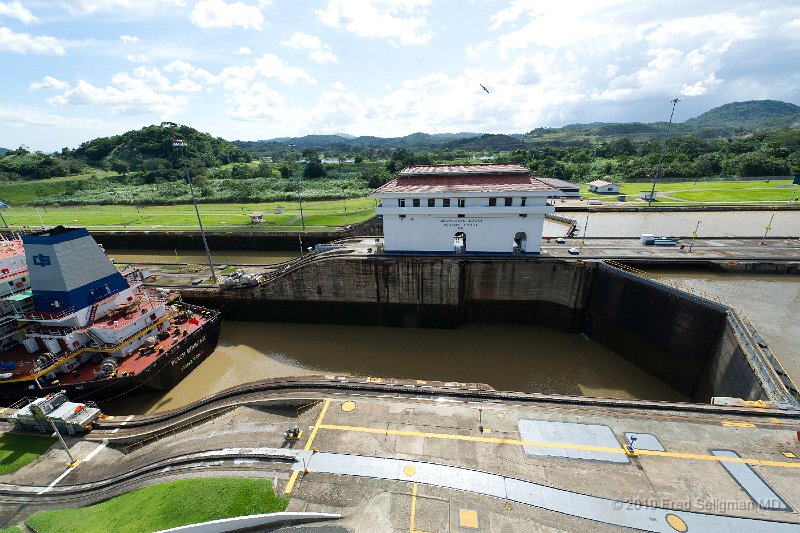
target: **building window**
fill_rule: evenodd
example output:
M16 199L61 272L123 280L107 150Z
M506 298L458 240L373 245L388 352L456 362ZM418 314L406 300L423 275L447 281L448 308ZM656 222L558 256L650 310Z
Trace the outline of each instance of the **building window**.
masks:
M495 207L497 199L495 198L489 198L489 207Z
M511 197L505 197L504 199L504 203L506 207L512 206L512 202L513 198Z
M412 199L412 206L415 207L420 207L420 199L416 198L414 199Z
M442 201L442 206L445 207L450 207L450 199L448 198L444 198Z
M460 218L465 218L465 214L458 214L457 217Z
M399 199L398 202L398 206L402 208L406 207L405 206L405 199Z
M435 207L435 199L431 198L432 199L428 199L427 203L428 207Z
M458 207L461 208L465 207L465 199L463 198L459 198L458 201Z
M522 197L521 200L521 206L524 207L526 206L526 197Z

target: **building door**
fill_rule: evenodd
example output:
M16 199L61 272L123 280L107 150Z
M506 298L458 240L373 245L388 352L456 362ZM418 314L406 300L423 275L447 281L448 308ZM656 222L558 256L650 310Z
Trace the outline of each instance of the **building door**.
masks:
M513 246L513 253L516 254L525 253L526 251L527 236L526 232L517 232L514 237Z
M463 232L457 232L454 236L454 243L453 245L454 249L454 253L459 254L466 253L467 249L466 238L466 234Z

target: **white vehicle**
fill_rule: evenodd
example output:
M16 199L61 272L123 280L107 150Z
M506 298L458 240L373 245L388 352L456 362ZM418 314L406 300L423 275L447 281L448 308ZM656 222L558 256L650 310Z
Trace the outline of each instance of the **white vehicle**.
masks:
M221 289L231 290L252 287L258 285L261 279L261 275L247 272L242 269L238 269L229 276L221 279L219 283Z

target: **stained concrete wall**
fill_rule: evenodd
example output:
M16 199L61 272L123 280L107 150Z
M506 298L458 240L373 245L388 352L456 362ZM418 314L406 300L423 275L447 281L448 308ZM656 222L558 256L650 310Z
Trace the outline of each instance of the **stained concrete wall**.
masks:
M768 400L769 398L747 359L729 321L726 320L717 339L716 345L707 359L706 365L693 397L699 401L708 399L713 396L723 396L740 398L750 400Z
M425 327L456 327L464 323L506 323L543 325L570 332L581 332L588 293L586 289L592 269L585 264L565 262L543 262L537 259L481 260L450 257L375 256L371 257L334 257L312 262L279 278L263 287L249 290L214 293L203 289L190 289L183 292L187 300L215 307L222 307L230 319Z
M185 290L186 301L223 309L228 319L296 322L451 328L467 323L539 324L572 333L584 333L694 400L707 403L711 396L733 396L749 399L766 398L727 323L725 307L602 264L527 258L491 259L418 256L335 256L313 261L287 273L261 288L237 291Z

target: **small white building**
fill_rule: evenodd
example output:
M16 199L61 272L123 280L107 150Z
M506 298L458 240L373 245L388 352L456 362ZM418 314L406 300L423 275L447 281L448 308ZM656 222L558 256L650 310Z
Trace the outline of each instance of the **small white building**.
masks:
M399 172L396 179L373 191L370 197L381 199L376 213L383 218L384 236L384 251L388 253L496 253L539 254L545 214L556 210L546 200L555 190L541 181L530 176L527 168L518 165L500 164L477 164L473 165L436 165L407 167Z
M602 180L596 180L589 183L589 192L593 193L602 194L618 194L620 189L619 190L619 185L614 184L610 182Z

